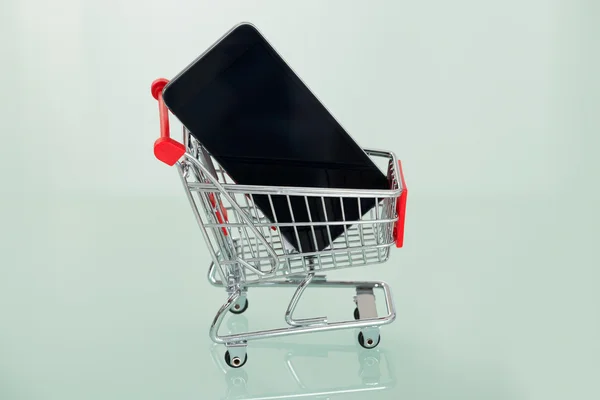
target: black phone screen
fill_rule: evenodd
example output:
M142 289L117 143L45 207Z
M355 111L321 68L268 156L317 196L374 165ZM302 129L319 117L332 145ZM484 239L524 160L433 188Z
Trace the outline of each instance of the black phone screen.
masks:
M254 185L362 189L386 189L390 186L386 177L301 81L262 36L250 25L240 25L169 83L163 94L166 105L191 133L217 160L236 183ZM290 197L291 207L285 196L272 196L273 210L267 197L254 195L254 200L266 217L279 222L315 222L355 220L375 205L375 199L339 198L332 199L308 198L308 208L304 197ZM322 250L329 245L329 234L334 241L345 230L343 225L331 226L329 233L324 226L301 226L298 230L282 227L281 232L296 249L305 252Z

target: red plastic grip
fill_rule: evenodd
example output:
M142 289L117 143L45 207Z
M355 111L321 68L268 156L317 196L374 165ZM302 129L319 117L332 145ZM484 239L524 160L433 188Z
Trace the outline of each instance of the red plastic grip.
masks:
M154 154L156 158L170 166L174 165L185 153L185 146L170 137L169 117L168 110L163 100L162 93L163 89L169 81L163 78L159 78L152 82L151 89L152 96L158 101L160 124L160 138L157 139L154 144Z
M218 208L215 196L213 193L210 193L209 196L210 203L214 210L219 224L223 224L228 221L228 216L226 208L223 205L221 201ZM222 226L222 231L225 236L228 236L228 232L226 228ZM220 210L222 210L222 214L221 212Z
M406 185L401 161L398 161L399 173L402 186L402 191L396 203L396 209L398 217L394 232L394 236L396 243L396 247L399 248L403 247L404 240L405 224L406 202L407 202L408 190Z

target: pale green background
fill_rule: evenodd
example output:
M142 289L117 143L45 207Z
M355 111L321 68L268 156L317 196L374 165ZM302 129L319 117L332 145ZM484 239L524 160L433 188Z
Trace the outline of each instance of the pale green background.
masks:
M380 350L393 368L382 367L382 381L396 382L390 389L339 398L436 399L600 399L600 335L598 242L600 5L596 0L314 1L162 1L3 0L1 13L2 89L0 316L0 399L224 399L230 389L224 375L212 361L208 327L225 294L204 280L209 258L174 169L157 162L152 155L152 144L158 133L156 105L148 90L153 78L173 76L238 21L253 21L361 145L394 150L403 161L410 191L405 249L394 251L389 264L337 273L338 278L384 279L392 285L399 313L396 323L383 329ZM354 331L250 343L246 391L251 398L362 386ZM290 291L253 290L247 318L251 328L281 323ZM301 306L301 314L351 315L352 293L316 292ZM288 371L284 358L290 351L306 389L299 389ZM343 347L325 357L302 356L327 345Z

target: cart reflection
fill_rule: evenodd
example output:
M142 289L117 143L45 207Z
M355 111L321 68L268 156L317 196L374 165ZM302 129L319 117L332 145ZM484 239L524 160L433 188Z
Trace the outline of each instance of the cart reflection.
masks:
M303 398L315 397L324 398L337 395L355 393L361 398L368 392L389 390L395 386L395 376L392 363L384 348L366 350L358 345L304 344L266 340L254 342L252 347L264 354L272 352L278 353L285 367L284 378L263 393L254 393L250 384L254 372L265 375L257 369L249 368L234 369L227 366L223 358L221 346L214 344L210 350L214 363L224 374L227 387L226 394L222 399L264 399ZM238 317L227 322L236 322L228 326L234 331L246 328L247 319Z

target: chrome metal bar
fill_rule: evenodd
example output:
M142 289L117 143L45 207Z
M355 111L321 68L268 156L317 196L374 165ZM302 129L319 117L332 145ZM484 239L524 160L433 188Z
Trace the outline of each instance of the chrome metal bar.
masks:
M297 241L298 249L300 253L303 253L302 246L299 236L297 224L295 224L295 220L293 208L291 204L290 196L288 194L286 197L290 213L290 216L292 221L292 225L294 229L295 235ZM306 265L305 260L306 259L302 258L303 265L306 271Z
M297 226L294 215L293 208L291 204L290 196L288 195L287 194L286 198L290 213L290 216L292 221L289 226L293 226L295 234L297 242L298 242L299 251L302 252L302 248L301 243L299 237Z
M222 235L220 229L213 227L212 231L214 238L222 252L226 253L226 257L230 259L235 257L235 254L231 247L230 238ZM208 220L217 221L215 211L210 202L208 193L196 193L199 201L201 202L205 211L211 210L205 213ZM199 170L193 165L188 163L187 165L197 181L202 181L206 179L203 172ZM195 148L193 152L200 154L200 148L196 141L192 142ZM204 223L205 227L211 228L210 223ZM216 196L216 199L220 202Z
M351 220L349 221L330 221L326 223L320 222L294 222L294 221L287 223L263 222L265 223L254 223L254 227L260 227L260 228L273 226L277 228L278 227L297 227L298 225L310 227L326 225L330 226L349 225L369 225L373 224L373 220ZM382 219L378 222L385 223L392 223L398 220L390 217L389 219ZM241 227L246 225L243 223L228 223L227 225L231 227ZM215 227L224 227L226 224L211 224Z
M364 249L365 244L364 243L364 235L362 223L358 225L360 240L361 248ZM362 210L361 203L360 199L357 200L358 206L358 212L359 216L362 215ZM363 249L362 253L364 263L365 261L366 263L366 257Z
M235 192L259 194L275 194L295 196L324 196L347 197L359 197L370 198L374 197L387 198L393 198L398 197L404 188L403 188L399 179L398 162L396 155L392 152L388 151L371 149L363 149L367 154L373 157L378 157L390 159L390 171L393 181L397 181L396 187L388 190L356 189L305 187L300 188L280 186L276 187L259 185L243 185L227 183L222 167L216 169L223 174L223 181L221 185L225 190L231 193ZM195 191L199 190L214 191L214 188L208 187L212 184L203 184L199 183L190 185L190 190Z
M280 260L283 262L287 260L302 262L302 258L307 257L315 257L319 254L322 256L330 256L333 254L342 255L346 254L351 250L355 252L363 250L366 252L374 252L378 249L385 249L391 247L394 243L388 243L381 245L376 245L375 243L363 247L359 246L353 247L350 250L346 249L328 249L317 252L307 252L300 255L297 253L284 254L280 256ZM244 259L248 262L255 262L264 261L265 257L258 256L256 257L245 257ZM237 258L233 260L221 260L220 264L235 263L240 262ZM277 248L281 251L280 247ZM351 241L352 243L357 241ZM324 264L327 261L323 261ZM316 265L317 269L318 265Z
M189 190L185 190L186 195L191 206L193 212L195 216L203 237L208 245L209 253L215 265L219 265L219 260L215 251L211 244L211 240L209 235L205 227L202 222L202 218L192 194ZM181 163L177 163L177 166L181 180L186 188L186 179L184 175L184 168ZM225 282L226 278L221 268L219 266L219 274L222 281Z
M325 201L324 197L321 197L321 201L323 209L324 216L326 229L327 230L328 238L330 245L329 245L332 251L335 250L335 244L333 240L332 239L331 231L329 223L327 210L326 208ZM333 253L332 257L334 268L337 268L336 257Z
M314 272L310 272L299 285L288 306L287 310L285 314L285 319L287 323L291 326L303 326L310 325L327 323L327 317L319 317L300 319L294 319L293 314L300 299L305 290L308 286L315 276Z
M260 276L264 276L265 274L264 272L259 269L258 269L250 264L246 261L240 258L239 257L236 261L236 263L238 263L245 267L246 268ZM275 270L273 273L274 273L277 271Z
M214 318L209 331L209 335L215 343L222 343L222 344L234 342L241 342L244 340L225 340L218 335L218 330L222 323L224 317L231 307L237 300L241 295L241 290L239 289L232 292L229 296L225 302L218 311Z
M244 233L244 235L249 243L251 243L251 238L247 230L247 226L246 224L242 224L242 230ZM253 258L257 256L256 255L254 251L254 248L251 244L248 248L250 253Z
M343 249L328 253L330 260L323 260L318 270L325 271L353 266L349 262L357 263L357 260L353 258L348 258L349 251ZM283 276L300 275L305 275L306 271L302 262L297 255L286 255L284 259L284 263L276 272L277 277ZM209 281L212 285L219 286L223 286L223 281L215 278L214 269L219 266L212 266L208 273ZM361 265L367 266L380 263L378 256L376 255L367 255L367 262ZM248 283L258 279L262 282L266 281L258 275L247 275L246 278ZM222 265L235 264L237 261L221 261ZM391 246L379 246L380 250L385 251ZM336 257L335 264L332 257ZM377 251L377 248L372 250L373 252ZM258 261L250 259L250 262ZM268 279L275 279L273 276ZM341 257L343 254L344 258Z
M340 202L342 215L342 219L345 223L346 219L344 205L343 198L340 198ZM350 247L348 239L348 234L347 229L345 229L343 234L346 242L346 247L348 248Z
M403 188L399 179L398 162L395 153L389 151L372 149L363 149L370 156L390 159L390 173L394 179L398 181L397 188L388 190L356 189L305 187L300 188L280 186L276 187L257 185L242 185L226 183L224 176L222 186L229 192L237 192L259 194L275 194L295 196L324 196L347 197L358 197L373 198L371 197L391 198L398 197L404 188ZM190 190L194 191L203 185L191 185Z
M253 206L252 208L254 211L257 222L259 222L262 220L266 220L266 218L261 218L259 212L258 207L255 206L254 198L255 197L251 194L249 195L251 203L254 204L254 208ZM268 232L269 236L270 243L273 243L273 236L271 226L267 227L263 227L263 232L266 230ZM265 237L264 232L263 234Z
M384 292L384 297L386 306L387 314L381 317L357 320L337 322L329 322L317 325L289 326L291 327L225 335L218 335L218 329L222 322L224 315L241 294L240 290L232 293L220 309L216 316L210 329L210 336L215 343L235 343L259 339L264 339L299 334L313 332L319 332L346 329L375 327L385 325L394 321L396 317L396 312L389 286L384 282L329 282L325 283L315 282L315 285L331 287L374 287L381 288Z
M314 225L312 225L313 221L311 213L311 211L308 200L308 197L304 196L305 204L307 209L307 213L309 221L309 223L311 223L310 229L311 229L314 248L317 249L319 248L316 237L316 233L315 230ZM317 265L321 265L321 255L319 251L316 255L317 259Z
M272 213L273 213L274 222L272 226L276 227L276 231L277 231L279 239L283 247L284 239L281 233L281 230L277 228L276 224L278 223L278 219L276 211L273 202L272 197L269 193L268 197ZM289 269L289 259L287 265Z
M359 198L371 198L375 197L384 198L389 198L398 197L402 191L399 189L395 190L353 189L345 189L333 188L329 189L323 188L305 188L277 186L279 187L252 185L229 184L220 184L224 191L231 193L244 193L261 194L265 195L269 194L273 194L289 196L303 196L316 197L327 196ZM212 184L202 183L190 183L189 187L191 191L214 191Z
M260 275L266 276L274 273L278 266L279 261L276 253L257 229L252 222L243 212L239 207L239 206L231 197L223 187L217 180L216 178L207 173L207 169L197 160L187 154L186 153L185 158L205 173L208 179L212 181L211 183L216 186L216 187L225 199L240 213L240 217L247 223L249 229L258 236L261 242L263 243L269 254L272 269L267 272L260 272Z

